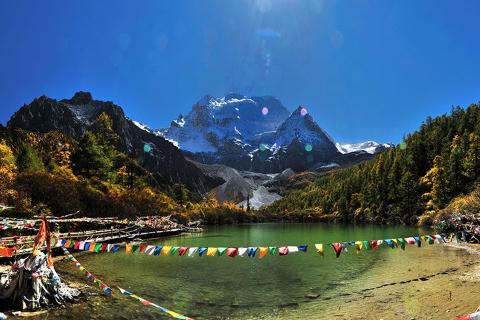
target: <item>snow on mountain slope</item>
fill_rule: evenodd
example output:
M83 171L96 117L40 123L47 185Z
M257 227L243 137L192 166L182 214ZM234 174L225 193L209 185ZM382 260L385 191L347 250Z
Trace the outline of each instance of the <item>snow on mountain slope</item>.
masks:
M210 164L219 163L241 170L268 173L277 173L291 167L294 171L304 171L313 168L324 168L330 163L353 163L388 148L373 142L360 144L336 145L333 139L321 128L304 107L299 107L291 113L274 97L249 97L237 94L231 94L217 99L208 95L199 100L186 116L181 115L171 123L169 128L153 132L160 135L188 154L191 159ZM364 151L362 157L355 155L359 150Z
M307 112L305 108L299 106L283 123L278 129L275 135L274 142L277 146L288 146L294 139L306 144L317 145L334 145L333 139L321 128Z
M388 148L389 148L393 145L389 144L380 144L374 141L365 141L365 142L350 144L344 144L336 143L337 150L344 154L348 153L355 152L363 151L372 154L378 153L379 149Z
M164 137L177 142L180 149L192 152L216 152L225 147L241 150L248 147L248 141L256 135L269 131L275 131L280 124L288 117L289 113L285 107L276 99L272 97L247 97L235 94L231 94L221 98L214 98L207 95L194 105L191 112L185 117L181 116L176 120L172 121L170 127L163 132Z

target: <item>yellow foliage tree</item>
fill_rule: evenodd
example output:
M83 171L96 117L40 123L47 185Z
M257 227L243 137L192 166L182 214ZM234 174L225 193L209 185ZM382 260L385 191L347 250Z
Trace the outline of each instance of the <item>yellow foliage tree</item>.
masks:
M15 198L17 194L13 187L13 183L16 177L17 173L17 169L15 161L15 157L11 149L3 139L0 142L0 201L4 203L9 203Z

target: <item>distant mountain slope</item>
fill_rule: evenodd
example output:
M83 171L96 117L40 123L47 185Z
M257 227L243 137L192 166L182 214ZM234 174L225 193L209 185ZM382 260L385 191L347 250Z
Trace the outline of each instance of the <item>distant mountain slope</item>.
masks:
M379 144L372 142L341 148L333 140L315 121L304 107L298 107L292 114L274 97L250 97L234 94L221 98L206 96L195 104L187 116L181 116L172 122L169 128L162 130L150 131L163 136L177 146L191 158L199 162L210 164L223 164L241 170L268 173L277 173L289 168L299 171L323 169L335 165L339 166L368 158L373 154L385 150ZM139 127L146 128L142 125L138 124Z
M407 136L403 143L380 154L374 158L359 165L346 169L339 169L327 174L316 176L288 192L285 197L265 209L266 213L274 212L280 216L295 217L302 219L314 217L347 222L398 223L412 224L417 223L430 223L453 199L474 189L480 181L480 104L474 104L465 109L454 108L451 114L427 119L416 132Z
M343 154L355 152L359 152L363 151L370 154L375 154L385 150L394 146L391 144L380 144L374 141L364 141L366 142L348 144L344 144L336 143L336 146L339 151Z
M164 183L174 183L179 182L184 184L193 191L199 193L204 193L222 182L222 180L216 180L205 175L196 167L185 159L181 152L171 143L147 130L143 130L126 117L121 107L109 102L94 100L89 92L77 92L71 99L57 100L43 96L20 108L10 119L8 126L36 132L46 132L57 130L76 139L80 139L86 131L92 129L95 119L103 112L110 116L113 121L113 128L120 138L120 142L117 147L139 161L142 166L156 174Z
M228 166L216 164L209 165L191 161L207 175L213 178L222 178L225 182L211 190L209 194L215 198L221 203L227 201L236 203L238 207L247 208L247 200L252 209L257 209L265 205L268 205L282 197L278 194L271 190L277 181L283 177L287 177L288 173L286 173L282 176L272 174L270 175L245 171L239 171Z

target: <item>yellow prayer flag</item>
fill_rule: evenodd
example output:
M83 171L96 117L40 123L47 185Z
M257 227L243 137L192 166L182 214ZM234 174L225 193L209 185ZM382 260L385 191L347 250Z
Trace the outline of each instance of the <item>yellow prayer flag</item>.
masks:
M262 259L268 252L268 247L259 247L259 259Z
M322 256L324 256L324 251L323 244L315 244L315 247L317 251L317 253L321 255Z
M215 247L208 247L207 252L207 256L216 256L217 250L217 248Z
M92 242L90 243L89 252L94 252L96 244L95 242Z
M161 251L161 255L165 256L169 255L171 250L171 246L163 246L162 250Z
M363 243L360 241L356 241L355 243L356 253L358 254L362 248L363 247Z
M132 244L126 244L126 254L128 254L132 253Z

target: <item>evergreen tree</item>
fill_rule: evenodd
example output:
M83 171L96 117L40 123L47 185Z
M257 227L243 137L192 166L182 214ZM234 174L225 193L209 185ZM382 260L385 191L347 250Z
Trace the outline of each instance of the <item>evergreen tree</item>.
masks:
M109 177L113 166L112 160L105 155L101 147L98 143L95 136L91 132L86 132L80 141L76 151L73 156L74 167L76 174L82 175L89 178L93 177L97 177L101 179L105 179Z
M459 135L455 135L452 142L450 146L448 161L445 165L445 171L447 179L447 187L450 198L460 193L463 188L465 180L463 174L463 167L464 151L462 147L461 138Z
M173 187L173 191L175 199L178 203L183 204L187 203L188 199L188 190L184 185L180 183L176 183Z
M477 134L472 132L468 137L468 147L463 167L464 167L464 174L470 182L476 181L479 176L480 172L480 140Z
M17 159L18 165L20 172L29 173L45 172L45 166L42 160L36 150L29 144L21 144L21 150Z

